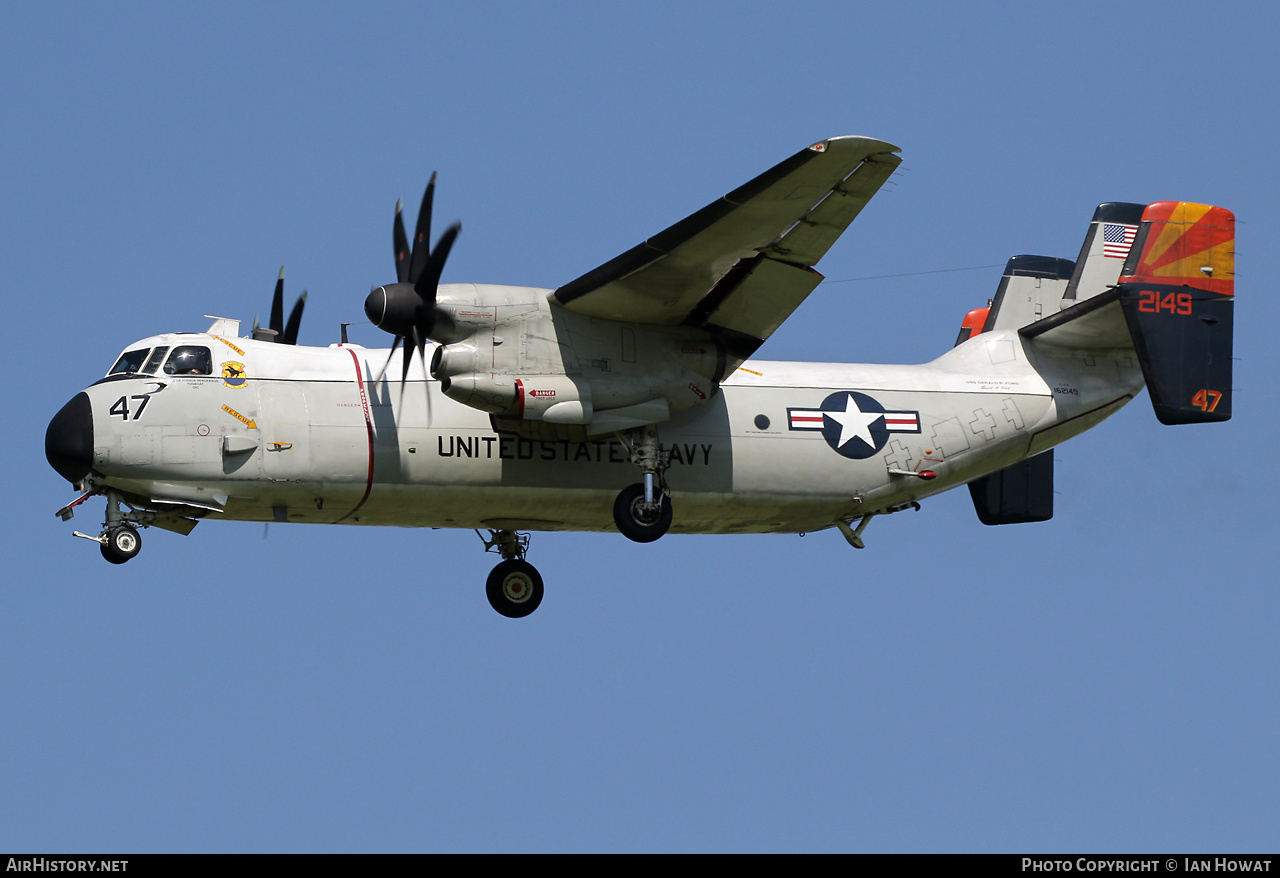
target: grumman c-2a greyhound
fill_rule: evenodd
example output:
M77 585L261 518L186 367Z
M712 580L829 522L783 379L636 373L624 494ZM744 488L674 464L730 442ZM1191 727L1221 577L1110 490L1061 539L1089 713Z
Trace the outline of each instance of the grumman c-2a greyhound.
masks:
M912 366L769 362L748 359L823 279L813 267L899 165L896 146L863 136L820 141L643 243L555 290L438 282L458 225L428 246L434 179L426 190L411 246L397 206L393 232L398 282L371 291L364 309L374 324L396 337L389 352L342 342L321 348L296 345L301 300L285 325L281 274L268 328L242 339L237 320L216 319L206 333L157 335L129 346L105 376L74 397L51 421L45 438L48 462L85 494L59 512L65 521L88 496L106 496L105 525L96 539L106 560L123 564L141 548L138 528L152 526L187 535L200 519L472 528L503 558L488 577L487 594L496 611L515 618L533 612L543 597L542 577L525 559L531 530L617 531L643 543L667 533L793 533L835 528L857 549L872 518L915 507L926 497L967 483L980 520L989 525L1047 520L1052 516L1053 447L1104 420L1147 386L1157 416L1165 425L1226 420L1230 411L1235 217L1225 209L1183 202L1105 203L1097 208L1077 260L1021 255L1010 259L992 302L966 316L956 346L931 363Z

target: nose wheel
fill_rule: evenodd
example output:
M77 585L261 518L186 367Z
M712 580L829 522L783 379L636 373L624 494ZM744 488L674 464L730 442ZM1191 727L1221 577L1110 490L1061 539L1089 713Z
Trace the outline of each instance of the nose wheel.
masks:
M57 515L65 521L74 516L74 509L90 497L103 492L107 497L106 521L100 534L96 536L74 531L74 536L98 543L104 559L113 564L123 564L132 559L140 552L142 541L137 525L146 526L155 518L155 513L140 511L131 506L128 512L121 511L122 498L117 493L94 488L58 511Z
M521 559L509 559L501 562L493 568L487 579L486 589L488 600L496 612L510 618L520 618L531 614L539 605L543 596L543 579L533 565Z
M140 534L132 525L122 524L107 529L100 539L101 555L109 562L115 564L123 564L137 555L140 551L142 542Z
M486 553L492 551L500 554L503 560L495 566L487 578L486 593L493 610L508 618L521 618L530 614L540 605L544 590L542 577L534 566L524 559L530 540L529 534L506 529L489 529L490 537L486 538L480 531L476 531L484 544Z

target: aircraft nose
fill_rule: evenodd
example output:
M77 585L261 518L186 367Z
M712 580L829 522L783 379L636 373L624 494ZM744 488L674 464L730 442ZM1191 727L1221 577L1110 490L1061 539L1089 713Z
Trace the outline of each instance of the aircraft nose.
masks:
M69 481L76 484L89 475L92 462L93 446L93 426L90 402L87 393L81 392L65 405L51 420L46 433L46 456L52 468Z

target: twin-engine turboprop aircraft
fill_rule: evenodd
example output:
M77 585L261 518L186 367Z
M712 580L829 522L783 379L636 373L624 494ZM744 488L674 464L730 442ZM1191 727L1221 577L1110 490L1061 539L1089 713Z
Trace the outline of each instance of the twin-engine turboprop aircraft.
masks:
M302 302L284 324L282 271L268 328L239 338L239 321L217 318L205 333L156 335L129 346L106 375L73 398L50 422L45 444L50 465L85 493L58 513L66 520L88 496L105 495L106 521L96 540L106 560L120 564L139 553L141 526L187 533L202 519L472 528L503 558L488 577L487 594L496 611L515 618L533 612L544 594L541 576L525 559L531 530L615 530L641 543L678 533L777 533L837 528L858 549L871 518L915 507L927 496L968 483L978 516L986 524L1044 521L1052 516L1052 447L1109 417L1147 385L1158 418L1168 425L1230 418L1234 218L1226 209L1182 202L1100 204L1076 261L1025 255L1011 258L992 302L966 316L956 346L931 363L914 366L784 363L748 359L823 279L813 267L901 162L894 145L861 136L816 142L733 192L614 259L557 289L438 283L457 225L428 247L434 177L424 196L411 246L398 209L393 227L397 282L370 292L364 310L375 324L396 337L389 352L346 343L311 348L295 344Z

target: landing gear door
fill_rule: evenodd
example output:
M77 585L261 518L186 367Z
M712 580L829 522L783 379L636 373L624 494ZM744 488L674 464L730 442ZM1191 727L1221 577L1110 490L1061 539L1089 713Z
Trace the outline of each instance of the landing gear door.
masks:
M296 382L268 380L256 382L259 401L259 428L261 432L264 475L270 479L278 481L308 481L311 477L310 445L309 441L310 427L305 395L300 384Z

